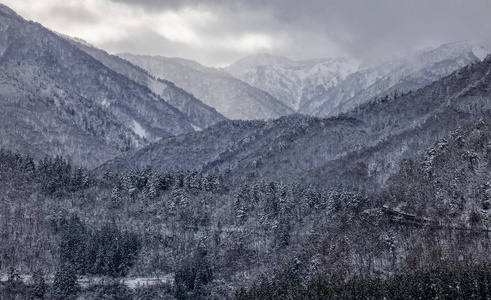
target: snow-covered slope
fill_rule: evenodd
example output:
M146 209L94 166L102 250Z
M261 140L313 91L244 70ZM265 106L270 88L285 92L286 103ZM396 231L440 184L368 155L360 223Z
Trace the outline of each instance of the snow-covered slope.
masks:
M489 51L482 46L468 41L445 44L435 49L420 52L408 58L392 61L369 67L362 67L356 61L342 58L334 59L322 59L302 61L293 61L287 58L264 54L247 57L238 61L226 68L229 73L253 86L265 91L282 101L295 111L304 114L319 116L330 116L345 112L375 97L380 97L388 94L405 92L420 88L451 73L455 70L482 59Z
M168 136L191 132L196 129L187 116L155 94L150 89L107 67L60 36L36 23L26 21L5 6L0 6L0 102L1 106L0 129L0 147L29 153L36 158L41 158L46 155L63 155L74 163L81 163L93 167L122 152Z
M269 93L296 111L306 103L317 96L324 94L339 83L346 79L349 74L355 72L359 69L359 65L356 61L342 58L336 59L315 59L303 61L294 61L284 57L280 57L267 54L261 54L253 56L246 57L224 69L234 76L252 85Z
M143 69L117 56L108 54L106 51L93 47L77 39L73 39L69 38L73 44L103 63L104 65L142 85L147 86L151 91L160 96L170 104L184 113L197 128L205 128L220 121L226 120L226 118L220 114L213 108L205 104L194 96L188 93L171 82L161 79L156 78Z
M291 109L269 94L242 81L235 78L223 70L206 67L196 62L178 58L168 58L162 57L140 56L129 54L119 54L119 56L146 70L156 77L170 81L189 92L208 105L214 108L220 113L226 117L232 119L264 119L275 118L292 113Z
M306 103L298 110L302 113L319 116L330 116L345 112L373 98L387 95L396 92L405 92L423 87L443 77L464 66L478 61L483 58L488 51L482 46L469 42L456 42L443 45L435 49L419 53L409 58L393 61L361 70L351 74L342 82L324 94L314 97L310 102Z
M228 121L213 126L201 132L165 139L141 149L133 151L106 164L101 170L109 170L139 167L149 165L170 168L197 169L204 172L220 172L228 179L242 181L253 179L284 181L303 181L325 187L332 186L353 186L373 191L381 187L389 175L396 171L402 158L411 157L461 125L474 120L491 111L491 57L481 62L467 66L419 90L397 98L369 102L342 116L323 118L299 115L292 115L265 122L255 121L244 122Z

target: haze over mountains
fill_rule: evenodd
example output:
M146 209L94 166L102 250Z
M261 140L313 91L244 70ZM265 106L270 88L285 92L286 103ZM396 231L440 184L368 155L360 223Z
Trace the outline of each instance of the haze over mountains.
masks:
M215 108L219 112L228 118L233 119L265 119L276 118L293 113L293 111L280 101L269 94L235 78L222 70L202 66L197 62L176 58L153 57L147 56L139 56L128 54L118 54L122 57L143 68L156 77L165 79L173 82L180 87L190 92L207 104Z
M281 57L265 54L259 54L259 55L247 57L236 62L225 68L226 71L251 85L266 91L289 106L293 110L297 112L302 112L301 108L314 98L325 95L328 90L336 86L347 78L351 74L357 72L360 68L359 63L353 60L347 59L315 59L304 61L293 61L285 57Z
M260 55L244 58L229 66L225 69L238 78L269 93L291 107L294 111L305 114L325 117L335 115L350 110L374 97L387 95L393 92L404 92L420 88L464 66L482 59L489 52L483 46L464 41L446 44L434 49L417 54L412 57L383 63L379 65L368 67L364 67L355 61L347 59L324 59L301 61L293 61L283 57L277 57L270 55Z
M184 142L184 152L195 151L195 159L189 160L154 154L151 162L165 167L198 167L204 171L215 170L232 172L234 178L258 178L269 179L290 178L327 168L324 164L359 150L374 146L395 133L395 127L398 134L431 115L432 111L418 111L415 116L408 113L412 109L419 110L425 97L418 93L430 93L431 88L401 98L405 92L417 89L463 66L477 62L484 57L485 48L468 42L450 43L407 59L367 68L349 59L324 59L296 62L283 57L264 55L245 58L224 69L209 68L192 61L182 59L121 54L122 59L90 46L55 34L37 24L25 21L7 8L3 8L4 40L2 60L3 75L24 84L15 85L15 90L24 90L23 99L32 99L43 94L45 119L55 123L39 121L31 109L23 110L23 117L18 116L24 101L19 100L3 111L6 122L2 135L11 136L21 128L33 128L42 133L32 137L32 130L23 130L16 138L3 138L3 145L9 149L23 149L39 158L47 154L67 156L75 162L95 166L127 150L134 149L160 138L199 130L227 119L218 112L233 119L273 119L298 111L320 116L337 115L383 95L404 100L380 117L363 112L374 107L388 107L393 104L371 103L339 120L320 120L298 116L256 123L235 123L220 125L232 131L239 129L243 133L230 135L231 140L224 139L230 134L213 128L209 138L206 130L192 138L197 145L190 147ZM122 159L125 167L132 165L143 167L148 159ZM74 136L87 136L87 150L75 147ZM6 80L4 94L19 97L22 93L12 92L12 83ZM192 137L184 136L159 142L173 148L172 142ZM441 132L429 138L428 143L454 127L442 126ZM58 124L66 124L78 133L68 134ZM399 120L384 131L389 119ZM213 134L223 137L212 144ZM409 105L409 110L400 110L400 105ZM442 101L452 95L441 94ZM207 151L207 155L200 157L201 150ZM417 149L422 150L427 143L422 143ZM47 138L53 143L41 143ZM390 165L397 166L398 158ZM317 176L308 176L308 182ZM372 171L377 166L367 166ZM15 130L7 124L15 124ZM416 150L403 155L412 155ZM183 152L174 152L182 157Z
M406 92L420 88L462 67L483 59L488 50L481 45L466 41L445 44L435 49L423 51L410 57L367 67L354 60L343 58L314 59L303 61L294 61L287 58L266 54L260 54L242 59L223 69L206 67L196 62L184 59L118 54L158 77L166 79L191 92L200 99L231 119L261 119L276 118L293 112L323 117L337 115L352 109L375 97ZM278 106L278 101L289 108ZM234 80L228 74L240 80Z

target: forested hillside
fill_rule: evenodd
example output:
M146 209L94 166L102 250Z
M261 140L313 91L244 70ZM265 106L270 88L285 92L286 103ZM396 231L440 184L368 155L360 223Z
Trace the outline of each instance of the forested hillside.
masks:
M256 88L232 76L225 71L204 66L196 62L177 58L154 57L148 56L139 56L126 53L119 55L146 70L151 74L158 78L171 81L181 88L191 93L229 119L249 120L254 119L264 119L277 118L294 112L286 105L266 92Z
M2 186L2 265L12 267L20 274L72 272L76 275L136 276L173 274L174 284L157 287L153 294L180 299L221 298L234 292L238 299L282 298L287 297L314 299L343 297L354 298L369 295L377 298L385 296L410 298L423 289L427 295L456 297L489 295L489 215L490 209L486 194L489 169L488 146L491 135L491 115L486 116L459 129L440 140L415 159L403 161L400 170L387 181L387 186L379 196L365 198L355 191L334 191L275 182L249 182L237 185L228 184L217 174L202 175L192 171L143 169L104 174L96 178L83 167L72 167L61 158L46 159L36 164L28 157L6 151L1 152L2 178L8 179ZM93 294L103 287L95 287L92 291L82 288L77 294ZM56 293L57 285L47 284L46 294ZM73 269L63 270L64 262L69 262ZM139 291L126 290L129 298Z
M215 109L205 104L201 101L191 94L178 87L173 83L164 79L156 78L143 69L115 55L111 55L104 51L78 42L73 40L69 40L75 45L82 50L101 62L106 66L111 69L150 89L154 93L162 97L163 99L186 115L193 124L201 129L209 126L213 124L227 119L216 111Z
M2 105L0 124L1 146L13 150L21 150L38 159L48 156L62 155L76 163L83 163L92 168L118 154L164 137L194 131L196 126L187 116L155 94L150 89L107 67L60 36L36 23L26 21L9 9L2 6L0 12L0 25L3 29L0 33L0 75L1 79L0 101Z
M2 150L0 160L1 178L5 179L2 185L2 208L0 213L2 245L0 249L2 266L13 267L23 276L40 270L46 274L54 274L69 265L75 275L120 277L125 276L173 276L175 292L191 296L200 293L222 297L260 271L269 269L269 263L283 250L302 241L313 234L319 226L327 225L331 217L345 208L366 201L355 191L335 191L278 182L252 181L238 185L225 185L220 175L177 170L158 171L150 168L106 174L95 178L83 167L72 166L62 158L45 159L36 164L30 157ZM199 268L207 274L205 279L195 278L189 270Z
M337 298L356 299L372 298L416 299L423 295L429 298L473 299L486 299L491 296L490 281L490 259L488 254L491 246L491 208L489 204L489 176L490 172L489 147L491 140L491 115L487 115L455 131L440 140L416 158L402 161L399 172L390 177L383 192L371 202L341 212L316 236L293 248L286 258L278 259L276 274L282 274L271 281L267 273L251 287L237 292L236 299L333 299Z
M325 119L298 115L292 115L265 122L254 121L221 123L201 132L163 140L108 162L100 170L119 170L150 165L160 169L179 167L186 169L198 169L204 172L217 172L231 180L264 180L311 183L325 187L349 186L365 189L370 192L379 190L389 175L395 172L401 159L412 157L459 126L476 119L490 111L491 57L480 62L463 68L419 90L403 94L378 98L344 115Z

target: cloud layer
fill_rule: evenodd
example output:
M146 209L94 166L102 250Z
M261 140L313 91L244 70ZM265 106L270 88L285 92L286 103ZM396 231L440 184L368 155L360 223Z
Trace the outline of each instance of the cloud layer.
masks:
M262 52L283 55L296 59L342 56L355 58L367 62L389 59L426 47L434 47L446 42L461 40L472 40L490 46L491 34L491 1L485 0L370 0L307 0L303 1L293 0L138 0L3 0L5 4L27 19L31 19L59 32L81 38L111 52L128 52L143 54L183 57L196 60L209 65L226 65L244 56Z

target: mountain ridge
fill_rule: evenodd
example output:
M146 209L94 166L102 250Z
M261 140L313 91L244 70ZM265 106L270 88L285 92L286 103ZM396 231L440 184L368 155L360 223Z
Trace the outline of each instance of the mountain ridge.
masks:
M194 95L206 104L214 108L221 114L230 119L265 119L276 118L294 112L281 102L269 94L259 89L253 87L234 77L220 69L205 67L198 63L187 60L175 58L168 58L156 56L141 56L129 54L119 54L119 56L124 58L146 70L155 77L171 81L181 88Z
M460 42L455 42L442 45L438 48L423 52L412 57L397 61L390 62L364 70L359 73L355 73L348 76L348 80L339 85L340 91L332 91L333 93L325 96L329 98L338 100L330 102L328 101L318 106L315 99L309 104L310 108L306 107L302 108L302 111L313 113L319 116L326 116L347 111L375 97L394 92L405 92L418 89L439 79L450 74L454 71L465 66L479 61L479 58L473 54L470 50L476 46L472 43ZM361 84L362 89L355 88Z
M237 61L224 69L234 76L254 86L267 92L281 100L296 112L321 117L331 116L346 112L376 97L382 97L388 94L404 93L421 88L430 83L441 78L466 65L482 60L489 51L482 45L468 41L460 41L444 44L434 49L421 51L408 57L371 66L364 66L353 60L338 58L315 59L302 61L294 61L284 57L280 57L268 54L261 54L244 58Z
M138 83L149 88L152 92L161 97L167 102L185 114L192 122L196 126L200 129L205 128L215 123L226 119L213 108L207 105L197 98L176 86L172 82L165 80L156 78L145 70L118 56L109 54L103 50L84 44L74 40L73 43L82 50L100 61L108 67Z
M316 95L321 95L331 88L336 86L340 82L346 79L348 75L358 70L360 66L356 61L343 58L327 58L313 59L301 61L294 61L284 57L279 57L267 54L251 56L241 59L225 68L229 73L253 86L257 87L273 95L282 101L296 112Z
M198 134L190 134L182 138L180 143L186 144L186 137L193 141L193 150L213 153L206 159L199 161L199 154L195 156L193 167L200 166L200 170L207 171L215 170L223 174L225 178L237 180L282 180L287 181L300 178L306 183L324 184L334 178L333 185L337 186L344 176L331 176L336 169L346 170L346 176L351 177L344 182L355 185L360 184L367 186L372 183L375 191L384 183L388 175L395 171L398 163L403 158L413 155L458 126L477 118L491 109L491 98L486 90L490 80L491 58L463 68L417 91L391 99L379 99L363 105L355 110L337 117L321 118L298 115L287 116L262 123L257 127L242 129L249 132L236 142L230 141L212 151L207 145L214 134L220 135L220 129L213 127ZM165 139L152 146L155 153L152 165L160 164L159 158L167 155L169 161L174 161L172 153L173 141ZM136 151L130 159L118 158L118 165L132 164L139 160ZM184 145L178 154L187 156ZM143 168L146 160L141 160L138 166ZM388 159L386 163L379 160L385 155ZM162 163L163 168L173 166L168 164ZM366 161L365 166L357 164ZM474 97L470 92L480 96ZM165 154L160 153L159 146ZM181 166L186 169L187 163ZM357 166L363 167L357 171Z
M2 136L9 136L3 140L2 145L12 150L23 150L38 158L47 155L62 155L70 159L75 163L94 167L117 154L137 147L162 137L194 131L195 127L188 117L156 95L148 88L109 68L64 38L34 22L26 21L9 10L0 16L0 25L3 29L0 34L0 47L1 51L0 64L5 87L1 92L0 98L4 103L4 115L1 126ZM36 110L42 111L44 118L40 119ZM80 146L80 139L85 141L84 148ZM42 143L47 139L50 143Z

